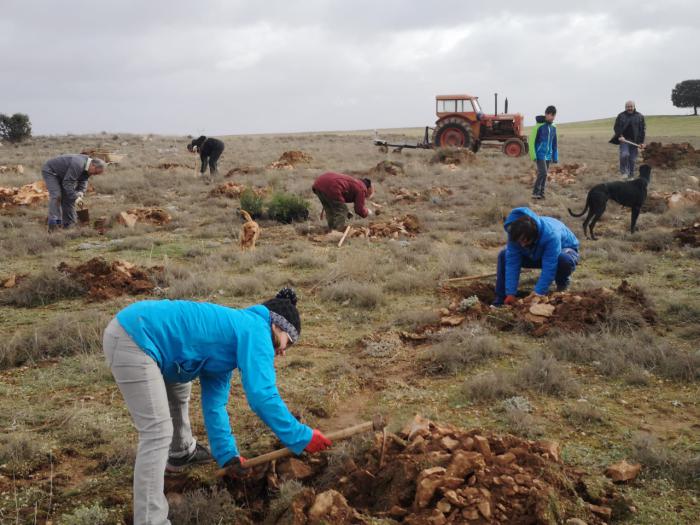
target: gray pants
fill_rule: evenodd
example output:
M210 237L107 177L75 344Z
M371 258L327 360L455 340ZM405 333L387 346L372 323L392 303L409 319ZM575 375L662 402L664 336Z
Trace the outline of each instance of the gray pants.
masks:
M619 152L620 170L621 175L629 177L635 177L635 165L638 155L638 147L625 143L621 143Z
M133 487L133 499L134 525L158 525L171 524L167 517L169 508L164 493L164 474L168 456L181 457L193 452L197 443L192 435L188 409L192 383L166 384L157 363L138 346L124 330L115 318L108 324L103 337L103 349L109 366L126 403L139 436L139 441L134 470Z
M546 181L548 173L548 168L550 164L550 161L542 160L536 160L537 175L535 183L533 190L533 195L539 195L544 196Z
M77 215L75 207L75 200L68 200L64 194L62 187L62 181L56 177L52 172L42 171L42 176L45 182L49 195L48 225L62 225L67 228L77 222Z

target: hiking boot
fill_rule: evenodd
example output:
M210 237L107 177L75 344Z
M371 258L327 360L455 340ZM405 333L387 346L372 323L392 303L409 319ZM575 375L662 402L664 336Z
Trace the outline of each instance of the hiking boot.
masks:
M532 197L533 200L544 200L545 198L544 194L533 194Z
M169 457L166 466L166 472L176 473L182 471L191 466L206 463L212 461L213 459L209 450L205 447L197 443L194 451L187 456L177 458Z
M565 282L560 284L558 282L556 286L556 291L558 292L562 292L566 291L569 287L571 283L571 277L568 277Z

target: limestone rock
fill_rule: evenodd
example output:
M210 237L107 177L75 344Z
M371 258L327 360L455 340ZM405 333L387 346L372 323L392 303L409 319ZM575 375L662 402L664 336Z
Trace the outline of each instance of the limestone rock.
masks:
M626 482L635 479L641 470L641 464L637 463L629 463L625 460L610 465L606 470L606 475L615 482Z

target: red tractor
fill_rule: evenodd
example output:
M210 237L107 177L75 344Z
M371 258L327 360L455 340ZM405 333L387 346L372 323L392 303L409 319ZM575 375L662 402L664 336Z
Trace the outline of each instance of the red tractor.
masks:
M527 138L523 133L523 114L508 114L508 100L505 101L505 113L498 114L497 94L495 100L495 114L491 115L483 113L478 101L478 97L464 95L436 95L436 114L438 118L434 128L426 127L423 141L416 144L392 144L385 140L375 138L374 143L382 151L387 152L389 147L393 147L395 152L400 152L403 148L422 149L430 149L434 147L462 147L477 152L483 143L499 145L506 156L519 157L527 152ZM433 131L431 140L428 132L431 128Z
M522 156L527 150L527 139L523 132L523 114L507 114L507 99L506 101L506 113L492 115L483 113L478 101L478 97L467 95L437 95L436 100L436 114L438 118L433 131L432 142L436 147L458 147L469 148L476 153L483 142L497 142L502 144L502 150L505 155L512 157Z

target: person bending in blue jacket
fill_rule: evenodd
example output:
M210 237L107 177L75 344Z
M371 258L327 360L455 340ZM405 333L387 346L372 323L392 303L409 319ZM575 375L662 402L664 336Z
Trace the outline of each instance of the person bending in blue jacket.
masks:
M249 406L272 430L285 446L298 455L303 451L319 452L332 444L320 431L301 424L289 411L277 391L274 359L298 340L301 328L296 295L292 289L284 288L272 300L244 309L235 309L215 304L185 301L155 300L136 302L120 311L104 331L103 346L108 364L127 405L139 437L133 480L134 504L134 525L168 525L168 504L163 492L165 471L179 471L188 466L213 459L234 475L242 472L242 458L231 430L227 409L232 371L239 369L244 390ZM191 383L196 377L200 379L202 412L212 454L197 442L192 433L188 414Z
M496 295L494 305L511 304L515 302L518 289L521 268L542 268L541 274L533 292L539 295L547 294L553 281L555 282L557 291L564 291L570 284L571 276L579 261L579 241L571 230L559 220L549 217L540 217L527 207L512 209L504 224L504 228L509 237L506 247L499 253L497 266Z
M540 115L536 117L536 126L532 129L529 141L529 153L531 158L536 164L537 175L533 190L532 198L537 200L546 198L544 196L547 176L550 163L558 163L558 151L556 127L553 122L556 116L556 108L550 105L546 108L544 116Z

